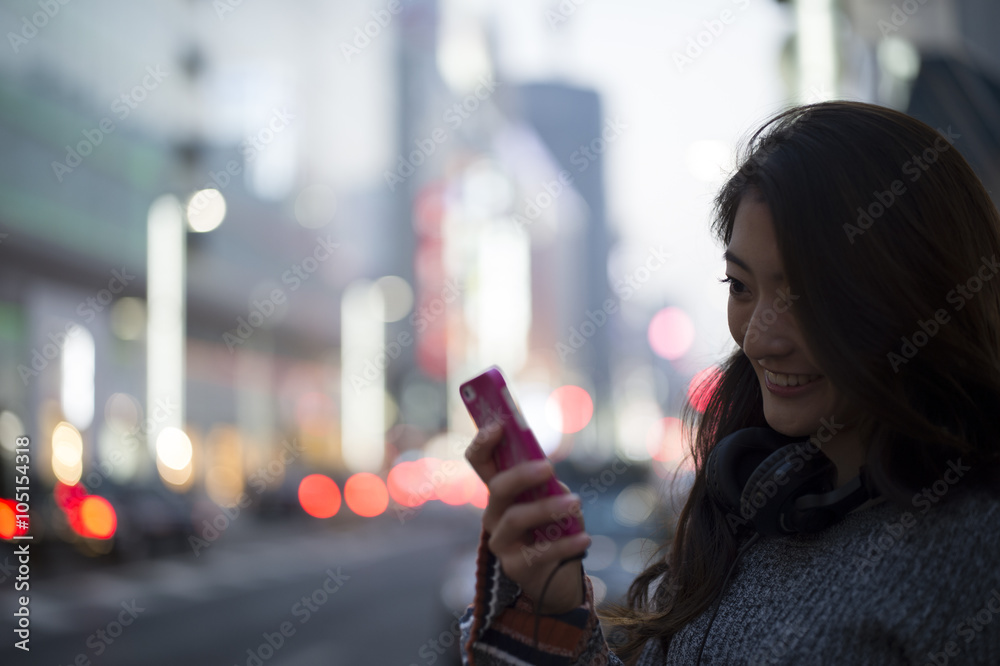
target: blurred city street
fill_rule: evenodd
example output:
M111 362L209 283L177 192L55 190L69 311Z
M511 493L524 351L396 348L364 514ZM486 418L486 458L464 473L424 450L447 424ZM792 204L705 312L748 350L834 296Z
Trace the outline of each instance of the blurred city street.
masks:
M453 553L476 545L478 517L469 511L441 507L400 522L393 514L336 531L320 530L306 523L238 524L197 557L189 552L159 559L53 575L33 584L31 664L70 665L82 654L94 664L127 666L146 664L206 666L255 663L247 651L268 655L266 633L280 646L263 662L273 666L372 664L428 664L432 654L444 664L445 654L456 654L453 640L444 635L450 624L438 591ZM19 657L8 643L0 646L0 663L10 663ZM283 640L279 630L283 622L290 622L295 632ZM10 592L4 588L0 603L10 604ZM114 622L128 621L119 634Z
M722 247L712 231L714 197L734 168L752 127L790 106L845 98L897 108L947 133L992 193L1000 190L1000 5L992 0L710 0L684 3L655 0L303 0L243 2L236 0L1 0L0 66L0 664L258 666L453 664L456 616L472 598L475 547L489 491L463 455L477 430L458 388L493 365L506 377L506 400L581 502L593 543L584 562L600 604L618 599L672 531L694 467L685 422L703 413L726 359L738 350L728 323Z

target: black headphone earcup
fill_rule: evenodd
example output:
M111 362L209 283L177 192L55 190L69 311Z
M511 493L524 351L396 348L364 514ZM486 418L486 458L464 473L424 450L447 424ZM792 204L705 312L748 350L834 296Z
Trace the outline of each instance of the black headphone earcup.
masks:
M751 427L736 431L722 438L711 450L706 462L706 485L709 496L719 505L737 514L741 508L741 498L747 481L762 461L783 444L787 443L792 439L766 427Z
M825 493L834 489L837 476L836 465L827 457L818 451L803 456L800 443L783 446L766 457L748 479L742 491L739 500L741 516L752 520L757 531L763 535L788 534L808 530L809 515L796 513L793 506L796 499L804 495Z

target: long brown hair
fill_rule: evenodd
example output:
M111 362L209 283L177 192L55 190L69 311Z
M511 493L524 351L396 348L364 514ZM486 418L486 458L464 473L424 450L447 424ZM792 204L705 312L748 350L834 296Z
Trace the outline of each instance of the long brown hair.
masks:
M817 362L840 393L865 409L858 426L867 447L867 468L881 493L905 505L919 489L941 477L949 459L962 458L970 484L994 479L1000 465L1000 274L1000 215L984 187L953 143L960 141L959 128L936 130L898 111L858 102L827 102L788 109L769 120L749 139L738 168L716 196L713 233L728 245L740 200L750 193L769 205L788 284L800 297L794 304L795 317ZM647 640L658 637L665 653L675 633L712 605L746 532L730 530L725 513L706 493L705 462L711 449L723 436L745 427L765 425L759 382L747 357L739 347L725 360L703 415L688 405L683 416L691 434L695 479L665 553L634 580L624 606L613 607L604 618L625 631L626 640L615 650L628 663L634 663Z

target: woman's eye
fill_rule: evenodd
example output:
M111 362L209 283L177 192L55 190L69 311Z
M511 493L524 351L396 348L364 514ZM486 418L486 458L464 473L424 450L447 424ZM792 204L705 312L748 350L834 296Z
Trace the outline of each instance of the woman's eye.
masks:
M741 295L747 291L746 286L740 281L730 276L726 276L725 278L721 278L720 282L729 284L729 291L731 295Z

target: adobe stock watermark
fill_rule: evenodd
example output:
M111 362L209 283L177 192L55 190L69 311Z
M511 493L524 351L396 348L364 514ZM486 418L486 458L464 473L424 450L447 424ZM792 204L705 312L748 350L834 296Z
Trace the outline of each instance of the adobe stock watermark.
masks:
M291 442L283 440L277 456L265 466L260 467L248 477L247 484L253 489L253 496L244 491L240 493L233 507L221 507L219 512L211 520L203 518L199 536L191 535L187 539L195 556L200 556L201 551L210 547L241 515L241 511L251 505L253 497L266 491L269 485L280 478L287 466L299 457L305 449L294 438Z
M447 629L443 631L435 638L428 639L418 650L418 654L427 666L437 663L447 652L456 650L461 636L461 623L466 611L453 611L455 619ZM408 666L418 666L418 664L411 662Z
M561 169L555 179L546 180L535 194L527 196L519 210L514 211L513 218L514 223L519 229L523 229L537 221L541 216L574 182L574 176L569 170ZM569 160L578 174L585 172L590 166L606 152L610 144L615 142L630 126L616 117L606 121L600 134L586 144L581 144L571 154Z
M69 336L74 334L79 326L76 322L68 321L62 330L46 335L49 342L44 344L41 349L33 348L30 354L30 367L20 363L16 369L23 383L26 387L31 378L38 376L48 368L49 364L59 356ZM106 287L81 301L75 309L75 313L87 323L93 322L97 314L104 311L136 276L128 272L124 265L121 270L113 269Z
M534 560L549 550L553 543L567 535L567 531L574 523L574 519L582 525L584 504L593 504L616 483L618 479L630 469L632 464L619 456L607 467L584 483L576 497L569 495L562 499L570 505L563 511L555 512L550 515L552 522L535 530L536 540L532 546L521 545L521 554L528 566L532 566Z
M290 615L298 620L300 626L306 624L343 586L352 577L341 572L339 565L336 570L326 569L327 577L309 594L304 596L291 607ZM262 642L256 647L247 648L245 666L262 666L268 661L296 634L297 628L289 618L280 622L274 631L261 633Z
M759 317L752 318L745 333L744 344L756 342L762 333L766 332L777 320L778 315L787 312L791 307L794 301L801 297L792 293L790 287L783 288L776 289L776 295L770 306L762 312Z
M381 377L393 360L399 357L403 351L414 343L416 337L408 331L400 331L394 340L388 341L375 356L366 360L361 373L352 373L350 380L355 393L359 394L370 386L372 382ZM447 305L457 300L464 288L453 279L449 278L438 296L423 304L410 315L408 321L415 333L420 334L432 323L447 311Z
M589 0L561 0L555 9L548 9L545 13L545 18L550 29L555 29L560 27L569 20L579 7L585 4Z
M751 522L759 510L765 506L768 500L777 494L779 486L784 486L790 481L788 474L798 472L809 461L821 451L822 445L830 441L846 424L836 422L835 417L831 416L829 420L821 417L819 429L807 441L794 444L785 456L784 465L775 469L773 475L760 483L757 492L750 498L748 503L741 505L739 515L731 511L726 513L726 521L732 534L736 534L739 528Z
M85 644L91 651L90 655L86 652L80 652L69 662L74 666L91 666L91 657L96 658L104 654L124 632L126 627L131 626L146 609L138 606L136 599L121 603L122 610L118 612L117 617L87 637Z
M594 137L589 143L580 145L570 156L569 161L576 169L577 173L584 173L594 161L606 152L610 144L614 143L630 126L619 118L606 120L599 136Z
M70 0L38 0L37 5L41 10L31 14L30 21L28 15L22 16L20 29L16 32L8 31L7 36L13 52L17 54L21 47L25 45L38 34L40 30L44 29L49 23L60 11L62 6L69 4Z
M148 436L180 410L180 404L174 402L169 398L158 398L152 408L148 409L148 416L122 436L124 447L114 447L106 457L102 457L96 464L95 469L82 478L80 482L90 494L112 476L114 469L126 461L125 454L135 452L140 446L140 432L142 442L148 441Z
M787 662L786 656L807 633L805 627L796 624L786 623L781 631L777 632L777 638L767 640L755 654L749 663L762 666Z
M910 17L914 15L920 7L926 4L927 0L905 0L900 4L893 4L888 20L884 19L879 19L876 24L880 30L883 38L888 36L889 34L897 31L909 21Z
M947 462L948 467L939 479L913 496L911 500L912 506L920 511L915 515L908 511L901 514L898 521L883 523L882 527L869 537L863 553L857 557L857 566L859 570L877 565L894 545L902 539L905 534L917 524L917 519L925 514L957 485L972 468L962 463L961 458Z
M339 46L341 52L347 63L351 63L352 58L359 56L365 49L387 29L395 16L402 12L403 7L400 0L389 0L385 8L370 11L371 19L362 26L355 26L353 33L353 38L350 43L342 41Z
M928 319L916 321L917 329L909 336L902 336L899 352L891 351L887 353L887 359L894 372L898 373L901 366L906 364L952 319L947 309L939 308ZM988 259L982 255L978 271L964 282L958 284L946 294L946 301L953 306L955 312L959 311L981 291L985 283L994 278L1000 270L1000 263L994 254Z
M873 200L866 206L857 208L858 217L855 224L845 223L843 228L850 243L854 244L856 236L862 235L868 229L907 191L905 183L902 179L895 179L885 191L877 191L872 192ZM940 155L949 150L953 146L955 139L961 138L960 134L953 132L950 125L945 131L938 129L939 134L944 134L936 138L932 146L928 147L919 155L914 155L901 166L901 173L909 177L909 183L915 183L937 161Z
M976 639L994 619L994 615L1000 614L1000 589L994 588L982 607L972 615L967 617L957 625L953 633L964 639L964 644L967 645ZM953 657L959 656L962 651L962 646L954 640L950 640L945 643L941 652L929 652L926 664L930 666L947 666Z
M684 68L693 64L725 31L727 26L733 24L737 17L731 9L723 9L716 18L705 20L701 23L705 27L694 35L688 36L686 45L683 51L673 51L673 59L679 73L684 73ZM741 11L746 9L749 5L749 0L732 0L733 4Z
M621 304L631 299L651 277L653 273L663 267L670 256L661 247L649 248L645 261L620 279L612 286L619 299L611 298L605 299L600 308L594 311L586 310L584 319L578 324L569 328L569 335L556 343L555 348L561 360L578 351L609 321L611 316L617 312Z
M114 120L108 115L100 120L95 128L82 130L83 139L74 146L66 145L66 156L64 162L52 161L51 165L58 182L62 182L65 176L69 174L82 163L84 159L103 143L105 136L114 132L117 127ZM113 100L109 109L120 121L124 121L162 82L170 73L164 70L161 65L145 67L146 74L139 83Z
M401 154L397 156L397 163L394 170L385 170L383 175L389 190L394 192L397 186L403 183L436 152L438 146L448 141L450 134L439 126L433 129L427 137L414 140L415 149L409 152L405 157ZM457 130L495 91L500 84L493 77L480 77L478 86L460 101L455 103L444 112L442 119L452 131Z
M247 317L237 316L235 329L223 333L221 337L231 354L235 352L236 347L243 344L277 312L280 306L287 302L288 296L281 287L276 287L261 299L252 298ZM282 273L281 282L289 286L288 292L295 292L319 269L320 265L328 260L341 245L331 239L333 233L317 237L311 254Z
M232 13L237 8L243 4L243 0L213 0L212 6L220 22L225 20L227 14Z
M551 548L554 542L569 535L568 531L575 524L583 524L582 504L580 500L567 496L564 501L568 503L565 510L550 513L551 522L547 525L535 529L536 539L532 546L521 545L521 554L528 567L533 566L534 560L541 556Z
M411 489L408 494L408 500L413 506L404 506L394 502L394 509L397 518L401 524L405 524L406 521L419 513L414 507L424 504L436 495L438 489L445 486L464 472L463 462L457 460L449 459L442 462L440 466L433 470L429 474L416 489Z
M416 487L409 490L407 499L409 505L394 504L394 512L402 525L410 518L418 514L417 508L436 496L439 489L446 486L457 478L470 471L471 459L479 448L483 446L493 433L495 428L500 428L508 420L508 416L497 408L487 407L487 425L479 429L468 447L460 436L449 437L448 455L462 455L468 465L455 458L448 458L442 461L440 465L430 470Z
M551 206L573 182L573 175L563 168L559 173L556 179L545 181L542 185L542 190L537 192L532 196L526 197L520 210L514 211L513 220L516 227L522 230L537 221L545 210Z
M209 171L209 178L200 190L217 189L221 192L232 182L233 178L241 174L245 166L250 164L287 128L296 120L296 116L285 108L272 108L271 115L261 128L255 133L246 136L237 147L243 159L242 164L233 159L226 163L225 167L217 172ZM203 194L199 193L190 203L195 211L201 212L213 202Z

